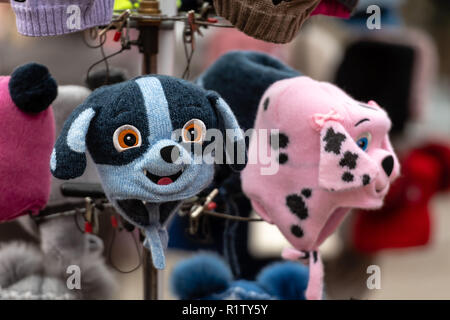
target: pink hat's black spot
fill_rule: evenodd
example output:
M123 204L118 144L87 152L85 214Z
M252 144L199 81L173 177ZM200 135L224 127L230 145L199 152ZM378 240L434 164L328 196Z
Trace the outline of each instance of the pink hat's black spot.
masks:
M295 237L300 238L304 236L304 232L300 226L296 225L292 225L291 228L291 232Z
M280 134L271 134L270 141L271 147L276 150L276 149L281 148L286 148L289 142L289 139L287 135L283 133L278 133Z
M337 132L336 132L330 127L327 131L326 135L323 139L326 143L325 148L324 148L326 152L332 152L338 155L340 154L341 146L342 144L346 139L345 135L341 133Z
M280 133L279 136L279 144L280 148L286 148L289 142L289 140L288 136L283 133Z
M313 253L313 261L315 264L318 260L318 252L316 251L311 252Z
M263 109L265 112L268 108L270 101L271 100L267 97L264 101L263 104Z
M308 209L303 199L300 195L295 194L291 194L286 197L286 204L290 211L298 217L299 219L303 220L307 218L308 218L309 214L308 213Z
M347 167L351 170L356 168L356 167L358 156L356 153L353 153L349 151L346 151L344 154L343 158L340 160L339 165L342 167Z
M368 185L370 183L371 179L369 175L365 174L364 176L363 174L362 181L364 186Z
M312 194L312 190L308 188L305 188L304 190L303 188L301 192L302 194L305 198L309 198Z
M288 160L288 155L284 153L280 153L278 158L278 162L281 164L285 164Z
M353 173L352 175L350 172L345 172L342 176L342 180L345 182L352 182L354 179Z

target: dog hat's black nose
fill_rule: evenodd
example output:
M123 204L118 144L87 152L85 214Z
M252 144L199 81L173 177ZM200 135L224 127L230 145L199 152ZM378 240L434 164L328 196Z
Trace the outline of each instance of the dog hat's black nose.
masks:
M382 162L382 166L384 170L388 177L390 176L393 170L394 164L394 159L392 156L388 156L384 158Z
M160 150L160 154L162 158L165 162L171 163L176 162L180 155L180 151L177 146L175 146L171 145L173 146L168 146L164 147Z

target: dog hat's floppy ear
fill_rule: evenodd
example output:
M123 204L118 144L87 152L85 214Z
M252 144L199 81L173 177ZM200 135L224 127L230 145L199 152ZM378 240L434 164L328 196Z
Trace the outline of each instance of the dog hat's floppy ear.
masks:
M374 161L362 150L339 122L334 120L331 120L324 123L320 132L320 150L319 173L319 186L331 190L337 191L364 186L374 180L378 172L378 167Z
M87 104L82 104L75 109L65 123L61 133L57 140L51 156L50 166L52 174L57 178L66 180L76 178L80 176L84 173L86 166L86 137L91 121L95 115L95 110Z
M244 169L247 162L247 158L244 135L242 129L241 129L235 116L228 104L214 91L208 91L208 99L214 108L219 119L219 126L224 134L223 136L227 159L229 164L232 169L239 171ZM232 155L233 159L229 159Z

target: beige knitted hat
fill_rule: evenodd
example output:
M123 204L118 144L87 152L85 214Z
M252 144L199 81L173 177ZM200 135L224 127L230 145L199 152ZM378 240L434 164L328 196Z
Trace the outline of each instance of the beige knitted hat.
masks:
M286 43L292 40L304 22L310 15L321 0L214 0L214 4L217 14L227 19L237 28L246 34L260 40L276 43Z

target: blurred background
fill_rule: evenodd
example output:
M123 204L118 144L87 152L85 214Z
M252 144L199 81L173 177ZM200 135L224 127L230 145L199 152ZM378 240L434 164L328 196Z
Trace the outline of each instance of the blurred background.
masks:
M196 46L190 66L190 80L194 79L222 54L235 49L262 51L274 56L303 73L315 79L335 83L357 99L366 100L374 99L387 110L393 122L392 140L402 162L403 174L390 191L384 208L376 212L353 211L340 228L321 248L325 266L326 295L331 299L450 299L450 133L450 2L446 0L361 1L351 19L345 20L323 16L314 16L307 20L293 42L283 45L272 44L253 39L232 28L214 28L202 29L203 37L196 37ZM8 4L0 4L0 74L8 75L19 65L32 61L45 64L60 85L84 85L88 68L102 58L100 50L89 48L85 42L92 42L87 33L82 32L63 36L34 38L22 36L17 33L14 14ZM114 296L119 299L142 299L142 274L139 251L135 244L137 233L113 230L108 218L100 218L100 235L105 242L105 258L118 280L119 288ZM277 229L265 223L249 223L242 245L255 260L270 261L279 259L280 252L287 244ZM159 72L180 77L187 66L182 37L183 23L175 23L174 30L162 30L161 41L165 41L158 59ZM196 253L199 247L183 248L175 243L168 251L169 266L161 275L160 287L163 299L174 299L169 286L169 278L174 265L179 261ZM128 79L140 74L142 56L134 47L108 60L110 66L122 70ZM26 228L27 222L15 221L0 225L0 243L21 239L33 242L38 241ZM377 4L381 9L381 29L369 30L365 24L369 16L365 9L372 4ZM368 290L366 283L369 276L366 269L371 265L379 265L381 270L381 289ZM104 51L109 54L121 49L109 33ZM97 182L97 175L91 167L80 181ZM54 186L51 202L65 201ZM264 264L259 264L250 274L256 274ZM60 127L65 117L56 115ZM131 37L136 39L137 33L132 31ZM171 230L171 237L177 231ZM98 69L105 68L100 63Z

